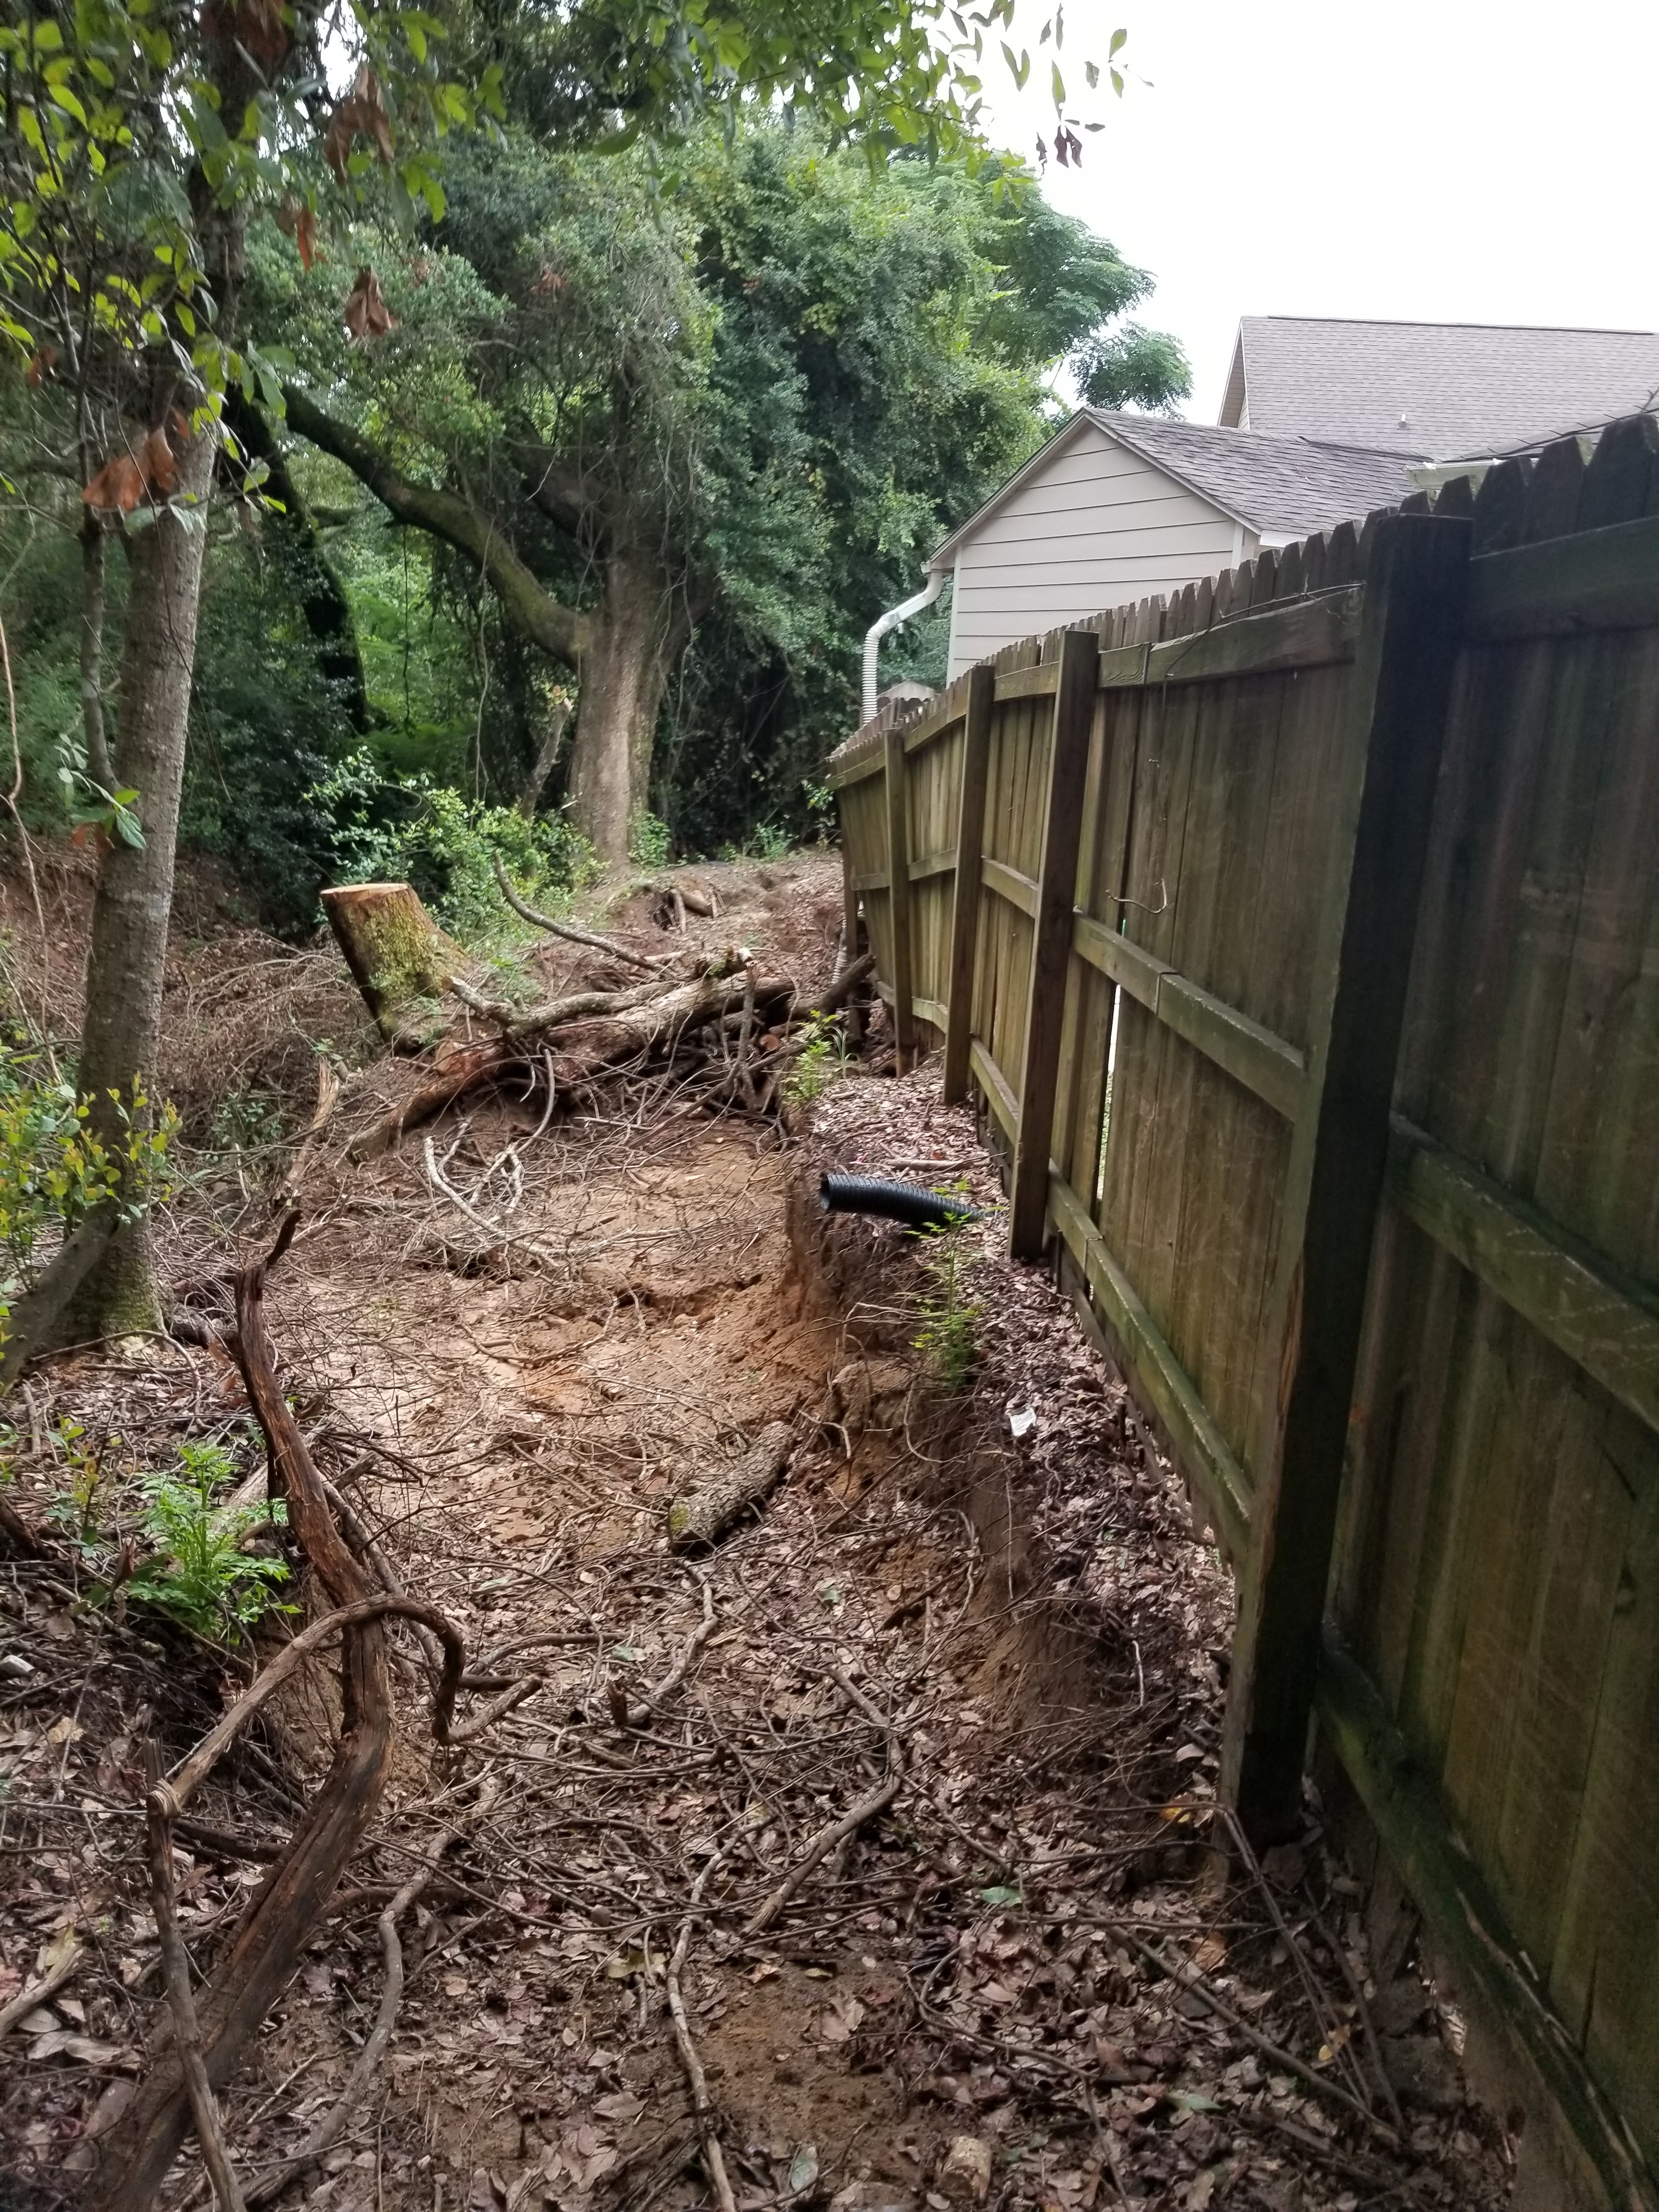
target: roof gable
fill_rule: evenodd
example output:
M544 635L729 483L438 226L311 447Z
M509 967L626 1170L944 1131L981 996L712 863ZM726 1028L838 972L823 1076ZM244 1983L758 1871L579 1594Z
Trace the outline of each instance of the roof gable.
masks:
M958 548L1050 465L1091 425L1231 520L1259 534L1294 538L1361 518L1376 507L1396 503L1414 489L1402 457L1316 444L1304 438L1264 436L1253 430L1192 424L1158 416L1121 414L1085 408L1079 412L933 550L927 565L932 571L951 568Z
M1242 318L1221 416L1223 425L1247 421L1252 430L1396 452L1422 459L1481 456L1547 440L1648 409L1659 392L1659 332L1267 316Z

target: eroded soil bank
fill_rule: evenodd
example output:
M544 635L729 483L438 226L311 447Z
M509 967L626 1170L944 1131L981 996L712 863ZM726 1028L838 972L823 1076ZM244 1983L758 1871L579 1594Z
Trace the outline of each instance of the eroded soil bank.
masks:
M331 2149L285 2183L289 2206L633 2212L709 2202L712 2133L738 2206L1159 2208L1353 2212L1368 2203L1498 2204L1508 2191L1510 2145L1460 2083L1457 2020L1399 1956L1375 1958L1320 1832L1218 1885L1212 1798L1231 1594L1174 1484L1047 1279L1000 1258L997 1186L965 1115L942 1108L931 1070L894 1082L853 1069L778 1125L704 1115L661 1085L537 1129L509 1101L453 1121L372 1170L330 1167L308 1231L272 1285L270 1319L312 1447L396 1579L451 1617L470 1655L459 1745L432 1749L421 1649L400 1630L397 1776L370 1841L224 2102L229 2148L253 2185L334 2103L381 2002L381 1911L425 1859L432 1878L398 1923L405 1985L386 2061ZM179 1756L246 1673L87 1606L66 1569L21 1559L0 1573L7 1644L33 1671L3 1689L3 2004L65 1924L88 1948L77 1977L11 2032L3 2109L17 2207L73 2203L156 2021L154 1938L135 1835L138 1738L154 1729ZM325 1762L332 1693L319 1669L221 1771L179 1863L185 1930L198 1972L219 1955L265 1862ZM212 1344L66 1362L34 1383L16 1497L43 1507L60 1416L143 1455L216 1430L254 1467L234 1367ZM964 1184L988 1214L953 1252L816 1207L823 1165ZM775 1420L792 1431L783 1482L714 1549L681 1558L665 1542L667 1503ZM833 863L799 863L754 890L740 927L826 960L838 902ZM167 2185L169 2203L208 2201L193 2142ZM960 1388L941 1385L942 1343L973 1353ZM708 2115L696 2112L687 2051L707 2077Z

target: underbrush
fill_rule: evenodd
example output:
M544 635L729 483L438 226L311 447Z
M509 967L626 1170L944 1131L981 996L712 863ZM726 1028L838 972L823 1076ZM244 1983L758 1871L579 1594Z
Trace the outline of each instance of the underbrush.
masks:
M3 1343L12 1306L33 1285L65 1238L100 1208L118 1206L124 1219L133 1218L171 1194L178 1117L170 1105L155 1111L142 1089L125 1103L115 1098L120 1133L106 1146L89 1125L89 1109L64 1072L33 1047L0 1043L0 1343Z
M156 1470L130 1462L118 1432L94 1440L82 1425L64 1416L46 1441L55 1474L46 1518L72 1548L88 1578L87 1602L125 1614L137 1607L218 1648L237 1644L257 1622L274 1612L291 1612L277 1589L289 1577L276 1534L284 1517L283 1506L227 1503L218 1493L235 1486L241 1472L224 1443L212 1441L183 1441L173 1464ZM0 1488L9 1486L20 1437L15 1431L0 1429Z
M527 898L543 904L562 902L595 878L598 870L591 846L561 813L527 817L515 808L476 803L422 774L398 780L387 779L366 749L347 757L311 793L333 818L337 881L409 881L444 928L467 948L485 953L514 946L524 933L502 900L493 872L497 857Z

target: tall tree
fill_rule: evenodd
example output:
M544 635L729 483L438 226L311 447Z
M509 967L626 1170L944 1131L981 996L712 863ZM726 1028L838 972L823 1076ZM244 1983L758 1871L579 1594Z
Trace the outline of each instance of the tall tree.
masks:
M605 858L620 861L650 793L653 740L679 652L708 613L793 670L819 664L838 699L846 634L910 587L916 551L1030 452L1046 423L1039 372L1105 333L1151 281L995 165L895 161L880 169L809 127L775 121L702 133L680 156L669 194L641 158L600 164L549 153L526 130L451 161L446 221L398 253L387 234L362 238L391 303L372 345L343 336L329 298L290 255L270 272L265 311L286 333L310 320L307 385L288 389L289 424L351 469L397 519L439 538L476 568L523 639L573 671L580 684L570 785L574 817ZM1139 362L1142 395L1165 400L1185 386L1171 343L1135 336L1121 349Z

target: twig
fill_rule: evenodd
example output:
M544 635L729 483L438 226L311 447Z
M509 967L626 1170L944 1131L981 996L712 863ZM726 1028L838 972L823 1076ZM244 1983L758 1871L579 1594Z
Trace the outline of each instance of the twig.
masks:
M711 1586L707 1577L699 1576L702 1605L702 1619L672 1668L639 1707L628 1708L623 1726L638 1729L669 1700L683 1684L695 1660L715 1628L717 1620Z
M214 2095L207 2076L199 2024L190 1984L188 1960L178 1923L172 1870L172 1821L159 1786L160 1753L153 1738L143 1747L146 1774L150 1785L147 1803L152 1898L167 1994L173 2023L174 2042L203 2156L221 2212L245 2212L244 2201L230 2161Z
M883 1783L854 1804L847 1813L822 1827L779 1885L745 1923L742 1934L750 1938L771 1926L813 1869L835 1848L893 1802L903 1782L903 1757L901 1741L892 1723L840 1668L832 1664L827 1671L851 1703L885 1735L889 1770Z
M1295 1966L1326 2045L1336 2054L1340 2053L1368 2110L1375 2109L1369 2083L1325 2008L1324 1997L1302 1946L1285 1919L1243 1826L1232 1808L1223 1802L1219 1808L1242 1858L1266 1905L1282 1942Z
M663 963L660 959L636 953L617 941L566 922L556 921L527 904L512 884L498 853L491 855L497 883L508 905L523 921L558 938L602 951L628 965L647 970L659 970Z
M526 1701L544 1686L544 1678L539 1674L524 1678L512 1684L478 1714L461 1728L452 1728L447 1739L449 1745L460 1745L474 1741L498 1720Z
M1405 2134L1405 2118L1392 2081L1387 2072L1374 2024L1360 1980L1351 1965L1345 1947L1333 1936L1316 1911L1313 1914L1315 1926L1334 1956L1346 1984L1360 2020L1369 2053L1397 2130Z
M1395 2130L1347 2091L1256 2031L1213 1990L1200 1970L1189 1962L1172 1964L1158 1949L1126 1929L1127 1940L1146 1961L1182 1989L1188 1991L1236 2030L1273 2065L1297 2076L1324 2097L1332 2100L1393 2147L1398 2148L1401 2141Z
M58 1959L37 1981L27 1985L0 2009L0 2037L7 2033L17 2023L70 1980L82 1962L84 1952L78 1940L71 1939Z
M665 1972L666 1997L679 2057L691 2094L694 2115L705 2170L720 2212L737 2212L736 2201L726 2168L704 2071L690 2032L681 1983L699 1906L708 1881L724 1856L717 1850L705 1863L693 1884L690 1900L692 1909L682 1921L674 1950Z
M439 1833L431 1842L419 1867L382 1911L378 1923L384 1961L383 1989L374 2025L337 2101L313 2129L300 2149L283 2159L276 2168L264 2174L246 2194L250 2210L271 2201L299 2171L323 2156L337 2139L351 2113L366 2095L391 2041L403 1996L405 1966L396 1924L432 1881L443 1855L468 1826L488 1814L499 1793L499 1782L487 1776L471 1812Z
M283 1649L168 1778L157 1783L152 1795L161 1797L167 1819L174 1820L236 1736L279 1686L331 1634L391 1615L400 1615L423 1622L445 1644L445 1667L434 1696L434 1735L440 1745L450 1742L449 1724L465 1658L459 1633L440 1611L417 1601L384 1595L336 1609L309 1625Z

